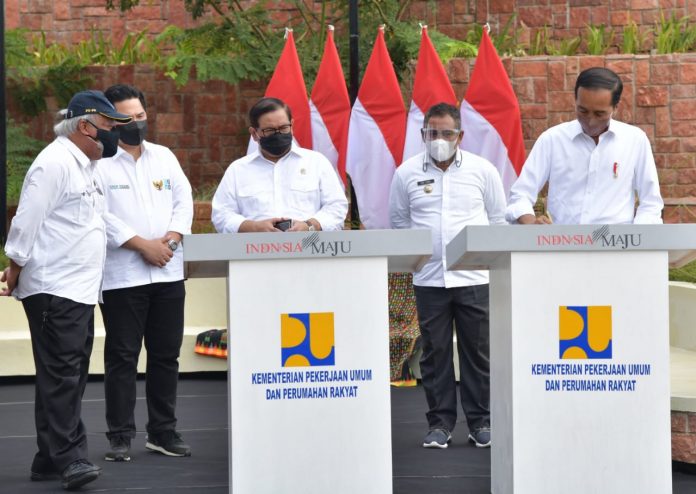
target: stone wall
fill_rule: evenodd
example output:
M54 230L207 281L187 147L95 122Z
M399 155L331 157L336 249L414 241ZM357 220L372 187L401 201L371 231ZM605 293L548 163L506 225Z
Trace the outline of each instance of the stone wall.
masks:
M624 93L616 118L639 126L646 132L652 143L663 195L668 203L665 219L669 222L693 222L696 218L696 130L696 53L658 56L642 55L507 58L503 60L520 103L525 143L528 151L540 133L550 126L574 118L574 83L578 72L590 66L605 65L620 74L625 84ZM179 88L168 78L150 66L122 66L118 67L91 67L89 71L95 80L94 88L104 88L116 82L135 84L148 95L152 133L150 138L173 149L194 186L218 183L228 163L245 154L248 141L247 114L250 104L263 94L266 82L231 85L220 82L199 83L192 79L187 86ZM449 62L448 71L458 99L463 97L473 65L472 60L456 59ZM51 115L45 115L31 122L32 133L38 138L51 139ZM408 83L404 87L405 101L410 100Z
M521 41L527 41L538 28L548 25L554 38L568 38L584 33L586 24L604 24L613 28L617 35L614 42L620 44L622 28L632 20L642 27L652 27L662 11L669 14L673 12L679 17L689 15L696 18L696 2L688 0L412 0L405 17L415 22L424 22L452 37L462 39L474 23L490 23L495 34L515 15L513 26L520 29ZM196 24L185 10L183 0L142 0L139 6L127 13L105 11L106 0L6 0L6 27L11 28L23 27L35 32L45 31L49 41L72 43L88 38L91 29L102 30L119 42L127 32L138 32L144 29L153 34L158 34L169 24L190 28ZM274 0L267 3L272 16L281 25L302 22L293 1ZM319 12L321 5L320 0L304 0L305 5ZM241 0L241 5L248 6L258 2L252 0ZM347 24L347 19L337 19L337 24Z

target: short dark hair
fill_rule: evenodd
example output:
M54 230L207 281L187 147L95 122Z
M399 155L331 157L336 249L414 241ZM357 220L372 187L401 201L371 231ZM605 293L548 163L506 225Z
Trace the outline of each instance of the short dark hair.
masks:
M116 84L118 85L113 85L107 89L104 93L107 99L113 104L130 99L137 98L139 99L144 110L147 108L145 97L142 91L133 86L124 84Z
M442 117L449 116L453 118L456 128L461 129L461 116L459 111L456 106L444 102L440 102L430 107L424 117L423 127L426 128L429 122L432 117Z
M576 80L575 91L575 96L577 100L578 90L581 87L587 89L606 89L611 91L612 99L612 106L617 106L620 100L623 88L623 84L620 78L616 73L609 69L601 67L592 67L581 72Z
M278 98L269 97L265 97L261 99L250 109L249 114L250 125L254 128L258 128L259 124L259 120L261 116L267 113L273 112L280 109L284 109L290 121L292 121L292 116L290 108L287 104Z

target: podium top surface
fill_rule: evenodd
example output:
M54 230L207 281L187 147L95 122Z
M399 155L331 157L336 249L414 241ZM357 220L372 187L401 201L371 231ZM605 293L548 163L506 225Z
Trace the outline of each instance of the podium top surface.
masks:
M513 225L467 226L447 245L446 252L449 270L464 269L484 269L494 266L505 258L505 254L512 252L600 252L623 251L669 251L670 266L677 267L696 258L696 224L642 225L622 224L624 225Z
M204 234L188 235L184 237L184 260L186 264L187 277L226 277L228 261L283 259L354 258L367 257L387 257L389 272L416 272L432 256L432 243L430 230L350 230L323 232L247 233L225 234Z

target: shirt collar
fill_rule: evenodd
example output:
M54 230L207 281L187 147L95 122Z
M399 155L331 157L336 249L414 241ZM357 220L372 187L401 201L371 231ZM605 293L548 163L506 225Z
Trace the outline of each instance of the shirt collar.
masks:
M579 121L576 119L571 121L568 130L569 136L573 139L578 138L576 137L583 135L587 135L583 131ZM601 135L608 134L615 134L614 130L612 127L613 119L610 119L609 122L608 127L606 132Z
M130 162L135 163L135 161L131 155L124 149L119 145L117 149L117 152L112 159L117 160L121 160L125 159L125 160ZM141 144L142 150L140 157L141 159L151 148L151 144L144 139Z
M266 163L275 164L279 163L287 158L291 155L301 156L301 147L297 143L294 138L289 152L281 158L276 162L267 159L261 152L260 146L257 146L256 151L249 155L252 161L259 159Z
M93 164L93 161L89 159L83 151L73 142L67 137L63 136L58 136L57 140L60 144L66 147L80 165L85 168Z

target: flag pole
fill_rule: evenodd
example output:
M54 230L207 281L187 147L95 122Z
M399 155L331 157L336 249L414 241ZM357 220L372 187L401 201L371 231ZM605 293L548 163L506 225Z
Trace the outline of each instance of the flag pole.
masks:
M350 33L349 44L349 69L350 87L349 92L351 107L357 98L359 83L359 30L358 7L358 0L350 0L349 5L349 29Z
M349 0L349 80L350 78L349 91L350 103L352 107L357 98L359 86L359 31L358 6L358 0ZM354 187L352 185L352 177L349 181L350 207L351 229L359 229L359 211Z
M4 245L7 235L7 169L6 162L7 156L6 133L6 109L5 86L5 75L6 71L5 60L5 46L4 42L5 36L5 29L4 0L0 0L0 185L0 214L2 214L2 219L0 222L0 244Z

